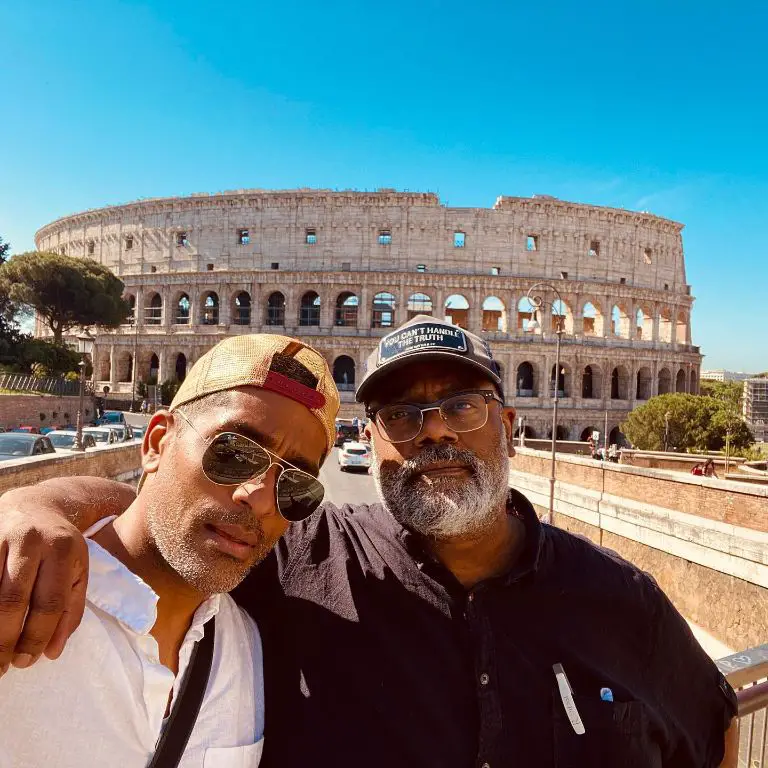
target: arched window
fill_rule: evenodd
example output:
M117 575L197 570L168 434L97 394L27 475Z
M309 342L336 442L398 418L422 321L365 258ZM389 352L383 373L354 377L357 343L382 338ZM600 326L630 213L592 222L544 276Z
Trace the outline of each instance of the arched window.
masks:
M558 376L556 365L552 365L549 384L550 395L554 395L555 381L557 376L557 382L558 397L561 398L567 397L566 390L566 377L568 373L567 367L561 363Z
M178 382L183 382L186 376L187 366L187 358L182 352L177 355L175 366L175 377Z
M246 326L250 325L251 321L251 298L248 292L242 291L237 294L234 299L233 314L233 324L237 325Z
M582 430L580 437L581 442L587 442L592 436L595 431L600 432L594 426L589 426Z
M554 332L561 327L564 333L569 334L573 334L573 314L571 309L565 301L560 299L555 299L552 303L551 311L552 315L552 328Z
M613 369L611 376L611 399L625 400L628 399L628 370L623 366L618 366Z
M128 314L126 318L126 323L131 325L135 322L136 316L136 299L135 295L130 294L125 296L125 300L128 304L129 310Z
M149 364L148 381L150 383L158 384L158 379L160 366L159 359L157 354L152 354Z
M527 296L520 299L517 304L517 330L520 332L528 332L528 327L530 322L533 318L534 308Z
M182 293L179 297L176 303L176 313L174 323L180 325L185 325L190 323L190 312L191 306L189 297L186 293Z
M672 325L672 318L669 308L664 307L659 310L659 341L666 343L671 343L672 341L673 330Z
M535 397L535 382L533 365L530 362L526 361L518 365L516 379L518 397Z
M299 321L299 325L303 327L316 326L320 326L320 311L321 301L319 295L313 291L308 291L302 297L300 306Z
M285 296L280 292L274 292L268 297L266 309L266 325L284 327L285 325Z
M504 304L497 296L489 296L484 301L482 307L482 330L492 332L506 332L507 328L506 309Z
M587 399L600 399L602 396L602 385L600 368L594 365L586 365L582 374L582 398Z
M162 298L159 293L153 293L147 297L147 303L145 307L145 325L160 325L162 321Z
M664 367L658 373L658 395L671 393L672 385L672 381L671 374L668 368Z
M686 389L687 379L685 371L683 369L679 369L676 376L676 380L675 391L678 393L685 393Z
M536 439L536 434L535 430L530 426L524 423L523 430L523 434L526 439ZM520 437L520 428L516 426L514 433L514 437Z
M641 400L647 400L651 397L652 391L652 375L650 369L647 367L642 367L637 371L636 394L636 399Z
M688 390L690 394L698 394L698 378L697 374L695 370L691 370L689 378L689 390Z
M638 340L647 340L649 336L645 326L646 314L642 308L638 308L635 314L635 338Z
M333 377L339 391L353 391L355 387L355 365L354 360L350 357L345 355L341 355L334 360L333 369Z
M683 312L679 312L677 318L675 340L677 344L687 344L687 335L688 323L686 314Z
M460 294L455 294L448 297L445 302L444 309L444 315L450 322L464 329L468 329L469 323L469 304L466 298Z
M609 445L615 445L620 448L626 446L627 442L625 437L618 427L615 427L610 430L608 439Z
M210 292L204 295L202 305L202 325L219 325L219 298L216 292Z
M372 328L389 328L394 326L395 312L395 296L389 292L380 292L374 296L372 312Z
M133 356L129 353L125 353L118 359L118 381L122 383L127 382L131 382L133 378Z
M583 321L583 335L588 336L602 336L604 333L604 321L602 312L600 310L599 306L588 300L584 305L582 313Z
M341 327L357 327L359 301L357 296L353 293L349 292L342 292L337 298L335 312L335 325Z
M407 316L409 320L416 316L423 314L432 315L433 311L433 305L431 297L423 293L415 293L408 298L407 309Z
M612 322L612 334L617 337L624 338L630 338L629 328L630 322L626 310L622 306L615 305L612 310L611 320Z

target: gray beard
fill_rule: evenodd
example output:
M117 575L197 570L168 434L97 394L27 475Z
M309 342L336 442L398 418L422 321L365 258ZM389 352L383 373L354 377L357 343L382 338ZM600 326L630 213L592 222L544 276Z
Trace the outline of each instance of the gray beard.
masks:
M373 445L374 460L373 473L379 494L386 508L401 525L423 536L435 539L446 539L478 536L490 528L505 505L508 491L508 460L505 441L500 441L498 452L491 461L483 462L471 451L458 449L450 444L431 445L425 448L416 456L394 469L381 467ZM435 462L459 462L466 465L472 473L469 478L439 478L432 482L418 476L422 469Z

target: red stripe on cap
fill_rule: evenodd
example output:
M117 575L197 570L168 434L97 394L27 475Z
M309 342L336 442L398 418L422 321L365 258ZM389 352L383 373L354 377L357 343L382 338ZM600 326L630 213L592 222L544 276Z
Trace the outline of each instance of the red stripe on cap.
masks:
M270 370L262 387L284 395L310 408L318 409L324 407L326 403L326 399L323 394L282 374Z

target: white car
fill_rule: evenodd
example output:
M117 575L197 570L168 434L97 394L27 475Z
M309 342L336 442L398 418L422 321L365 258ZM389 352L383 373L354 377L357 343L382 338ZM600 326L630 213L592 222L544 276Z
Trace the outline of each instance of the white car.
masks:
M358 467L368 469L371 465L371 458L370 447L364 443L351 441L343 444L338 450L338 460L341 471L343 471L348 467Z
M83 429L84 434L87 433L93 436L97 447L103 447L117 443L118 439L117 435L111 430L105 427L88 427Z
M77 432L73 430L55 430L50 432L46 435L50 440L57 452L71 452L75 446ZM84 430L82 437L84 450L87 450L96 448L96 443L93 435L89 434Z

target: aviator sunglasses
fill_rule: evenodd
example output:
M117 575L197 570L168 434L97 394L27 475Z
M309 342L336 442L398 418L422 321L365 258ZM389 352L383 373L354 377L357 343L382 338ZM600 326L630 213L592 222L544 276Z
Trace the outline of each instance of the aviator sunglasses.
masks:
M325 491L324 486L312 475L292 465L284 459L271 452L252 439L235 432L221 432L210 438L202 437L183 411L175 410L206 445L201 461L204 474L212 483L222 486L238 486L265 475L273 464L280 467L275 490L277 506L282 517L291 522L298 522L310 516L321 505Z

